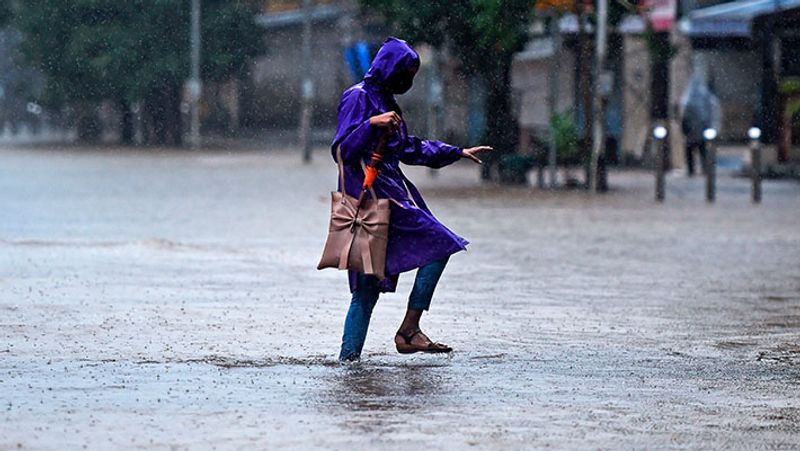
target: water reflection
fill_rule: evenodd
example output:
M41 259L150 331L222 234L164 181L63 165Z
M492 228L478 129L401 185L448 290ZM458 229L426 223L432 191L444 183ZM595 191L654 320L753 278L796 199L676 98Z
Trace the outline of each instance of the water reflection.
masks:
M444 398L451 395L454 384L450 383L451 368L447 365L415 364L411 363L394 365L369 362L340 367L334 371L330 380L330 387L326 391L322 402L340 416L343 411L349 414L344 426L364 430L388 430L408 419L408 415L412 415L442 404Z

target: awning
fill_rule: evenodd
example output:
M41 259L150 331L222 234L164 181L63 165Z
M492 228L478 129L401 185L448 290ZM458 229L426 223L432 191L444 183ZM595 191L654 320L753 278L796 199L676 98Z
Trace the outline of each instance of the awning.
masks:
M305 12L301 9L296 9L282 12L266 14L261 14L256 17L256 22L265 28L278 28L288 26L302 25ZM330 20L338 17L342 12L340 7L333 5L319 5L312 8L311 13L311 18L312 22L316 22Z
M752 34L754 21L760 17L794 9L800 9L800 0L740 0L691 11L687 18L680 21L679 29L682 33L691 38L750 38Z

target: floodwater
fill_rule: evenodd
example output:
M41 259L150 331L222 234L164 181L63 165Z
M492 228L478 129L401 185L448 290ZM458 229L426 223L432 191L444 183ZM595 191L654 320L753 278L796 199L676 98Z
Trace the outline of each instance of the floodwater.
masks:
M379 300L361 363L341 365L335 361L349 295L343 272L315 270L326 232L329 192L336 184L335 166L322 149L311 166L303 166L297 153L70 150L0 150L0 449L230 449L416 449L643 448L795 448L800 437L800 183L766 181L763 205L751 206L747 181L720 174L717 204L705 204L702 178L687 179L676 171L669 175L666 204L652 202L653 176L642 172L612 173L613 192L606 195L479 186L475 167L466 162L444 169L434 178L422 167L408 171L441 221L472 242L468 251L452 257L422 326L432 338L455 347L453 355L397 355L392 344L413 276L402 276L398 291Z

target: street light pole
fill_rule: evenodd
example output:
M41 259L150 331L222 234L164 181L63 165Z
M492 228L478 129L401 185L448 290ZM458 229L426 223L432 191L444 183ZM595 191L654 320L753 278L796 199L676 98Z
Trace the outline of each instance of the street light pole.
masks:
M303 73L301 89L301 112L299 132L299 140L303 155L303 162L308 164L311 160L312 144L310 139L314 90L312 74L312 48L311 44L312 36L312 0L303 0L302 4L303 14L302 51L302 63Z
M200 23L201 9L200 0L192 0L191 9L191 29L190 34L191 56L191 70L189 86L190 106L191 115L190 118L190 146L195 149L199 147L201 139L200 134L199 100L200 100L202 88L200 77L200 58L201 52Z
M608 93L604 92L609 89L605 67L607 32L608 0L598 0L596 39L596 55L594 85L594 96L593 103L594 107L593 134L593 141L588 178L590 190L600 191L597 174L598 161L601 151L604 147L604 112L605 108L604 97Z

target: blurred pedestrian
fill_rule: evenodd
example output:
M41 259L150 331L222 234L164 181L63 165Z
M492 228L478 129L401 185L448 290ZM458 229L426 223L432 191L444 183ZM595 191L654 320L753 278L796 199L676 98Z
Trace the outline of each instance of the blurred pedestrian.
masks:
M694 156L695 150L699 153L701 169L705 174L706 162L706 143L702 133L709 128L715 128L719 133L721 114L719 101L711 87L704 82L702 75L694 74L681 100L682 120L681 125L685 140L685 156L687 167L687 175L690 177L694 175Z
M371 314L381 292L395 292L399 274L418 268L405 316L395 336L395 348L402 353L426 352L445 353L452 351L449 346L432 341L421 331L419 323L423 312L429 309L433 293L450 255L465 249L468 242L445 227L433 216L416 187L403 174L399 163L440 168L465 158L481 164L477 156L481 152L493 150L485 146L464 149L436 141L422 139L409 135L403 114L394 96L406 93L411 88L420 64L419 55L403 40L389 37L382 45L363 80L345 91L339 105L337 131L331 148L334 159L339 147L344 164L345 193L358 198L364 177L361 163L369 160L382 134L389 133L378 177L373 185L378 197L392 199L386 258L385 279L350 271L349 280L352 297L345 321L340 360L351 361L359 359L366 336Z

